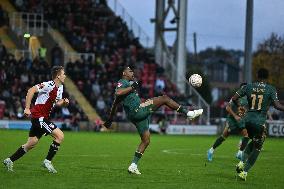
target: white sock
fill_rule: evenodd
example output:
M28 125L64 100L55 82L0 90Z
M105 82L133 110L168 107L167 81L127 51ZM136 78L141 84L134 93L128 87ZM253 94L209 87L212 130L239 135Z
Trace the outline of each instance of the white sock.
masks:
M208 150L212 153L214 152L214 151L213 147L212 147Z

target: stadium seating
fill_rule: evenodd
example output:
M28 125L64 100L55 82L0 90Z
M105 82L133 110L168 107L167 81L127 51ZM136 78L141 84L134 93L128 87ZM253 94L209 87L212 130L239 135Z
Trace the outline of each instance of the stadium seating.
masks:
M50 80L49 66L45 60L41 59L35 59L32 61L28 59L22 59L16 60L14 56L10 54L6 54L3 56L1 56L0 63L1 61L0 70L0 119L25 119L23 115L23 111L25 106L25 99L27 90L34 85L41 82ZM72 120L74 116L78 117L81 120L87 120L87 118L81 109L77 104L75 100L65 91L63 94L64 97L68 97L70 99L70 103L67 110L62 111L62 110L56 107L52 114L50 118L57 120L65 120L66 118Z
M124 66L131 66L136 68L135 71L141 83L141 87L140 96L144 99L158 95L165 94L175 98L179 95L176 88L166 77L161 77L165 84L164 89L155 87L157 75L164 76L163 69L154 62L153 54L149 53L140 45L139 40L133 36L122 19L114 14L107 5L105 0L93 1L88 0L80 1L60 1L51 0L41 3L28 1L21 5L15 6L21 11L27 11L42 12L50 24L64 34L68 42L79 52L91 52L96 54L95 60L89 59L84 59L74 62L67 62L66 67L67 73L89 100L92 105L96 108L103 119L106 118L108 110L111 106L115 84L120 77L118 70ZM97 101L98 99L103 100L105 105L99 108ZM124 119L118 116L119 121Z

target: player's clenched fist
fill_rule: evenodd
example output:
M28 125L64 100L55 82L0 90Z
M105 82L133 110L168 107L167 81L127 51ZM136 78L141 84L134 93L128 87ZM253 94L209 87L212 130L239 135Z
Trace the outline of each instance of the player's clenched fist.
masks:
M27 118L28 117L31 115L31 112L29 108L25 108L24 110L24 114Z
M111 120L107 120L103 125L104 126L107 128L110 128L112 124L112 121Z
M138 81L134 81L131 85L132 89L136 89L140 86L139 85Z

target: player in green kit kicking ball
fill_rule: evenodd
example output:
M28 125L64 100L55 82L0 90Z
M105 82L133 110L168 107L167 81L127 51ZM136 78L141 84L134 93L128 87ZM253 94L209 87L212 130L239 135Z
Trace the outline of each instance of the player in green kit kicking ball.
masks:
M212 146L207 152L207 158L210 163L213 159L213 154L216 148L222 144L228 137L231 133L231 132L236 131L240 132L244 138L247 138L248 136L247 130L243 127L242 129L239 123L239 122L244 115L246 111L247 107L246 107L248 102L247 101L246 97L245 97L238 99L238 103L237 107L231 100L229 103L226 107L226 111L229 113L226 120L226 125L221 136L217 138L213 145ZM241 145L239 150L237 153L237 158L241 158L243 151L245 147L244 145ZM243 83L239 86L242 87L246 85L246 83Z
M153 112L163 105L165 105L174 110L185 115L188 119L193 119L199 116L203 113L203 109L189 111L165 95L149 99L142 103L140 98L136 90L138 87L138 83L135 79L134 74L131 68L127 67L122 70L122 78L118 81L115 92L115 97L108 120L103 124L106 128L110 127L118 104L122 103L124 109L127 115L127 117L136 127L141 139L141 142L138 147L136 151L132 162L128 169L129 173L137 174L141 174L138 169L137 164L139 160L142 156L145 150L148 146L150 142L150 134L149 129L150 117Z
M232 102L236 103L240 97L246 96L248 100L248 111L240 123L247 128L248 133L251 140L249 144L246 147L241 161L237 165L238 177L242 179L242 180L246 180L247 175L249 171L256 161L261 151L264 141L265 137L265 133L266 127L265 127L267 111L272 103L275 108L279 110L284 111L284 106L280 104L278 99L277 94L275 87L271 85L266 83L266 81L268 78L268 70L261 68L258 72L258 81L248 84L240 89L236 93L232 98Z

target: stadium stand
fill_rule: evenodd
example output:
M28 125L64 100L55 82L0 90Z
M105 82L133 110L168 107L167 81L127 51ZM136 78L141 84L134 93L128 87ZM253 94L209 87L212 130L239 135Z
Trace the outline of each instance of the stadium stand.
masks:
M41 82L50 80L49 66L45 60L41 59L35 59L32 61L29 59L24 59L22 58L18 60L11 54L10 54L5 50L0 50L0 86L1 90L0 97L0 119L8 119L12 120L19 119L25 119L23 115L23 111L25 104L25 96L28 89L33 85ZM88 120L81 108L77 105L76 100L65 91L63 95L64 96L70 99L70 104L68 108L60 109L55 108L51 116L53 120L62 121L68 118L71 122L75 119L84 120ZM4 45L0 43L0 49L6 49Z
M121 18L115 15L107 5L106 0L101 0L93 1L89 0L75 1L64 1L49 0L41 3L38 1L26 1L20 4L16 1L12 1L19 11L43 13L51 26L59 30L65 37L70 44L79 52L88 52L95 53L95 61L91 58L82 58L74 62L69 61L66 65L67 73L96 109L102 118L105 118L113 100L113 93L115 85L120 76L118 71L121 67L126 66L134 67L141 84L141 89L140 94L143 99L159 95L166 94L188 106L188 102L178 92L175 85L170 82L165 75L163 69L159 65L155 63L153 55L140 45L139 39L135 37ZM125 118L121 108L118 111L117 121L123 121ZM162 109L160 113L164 113L175 114L167 109Z

